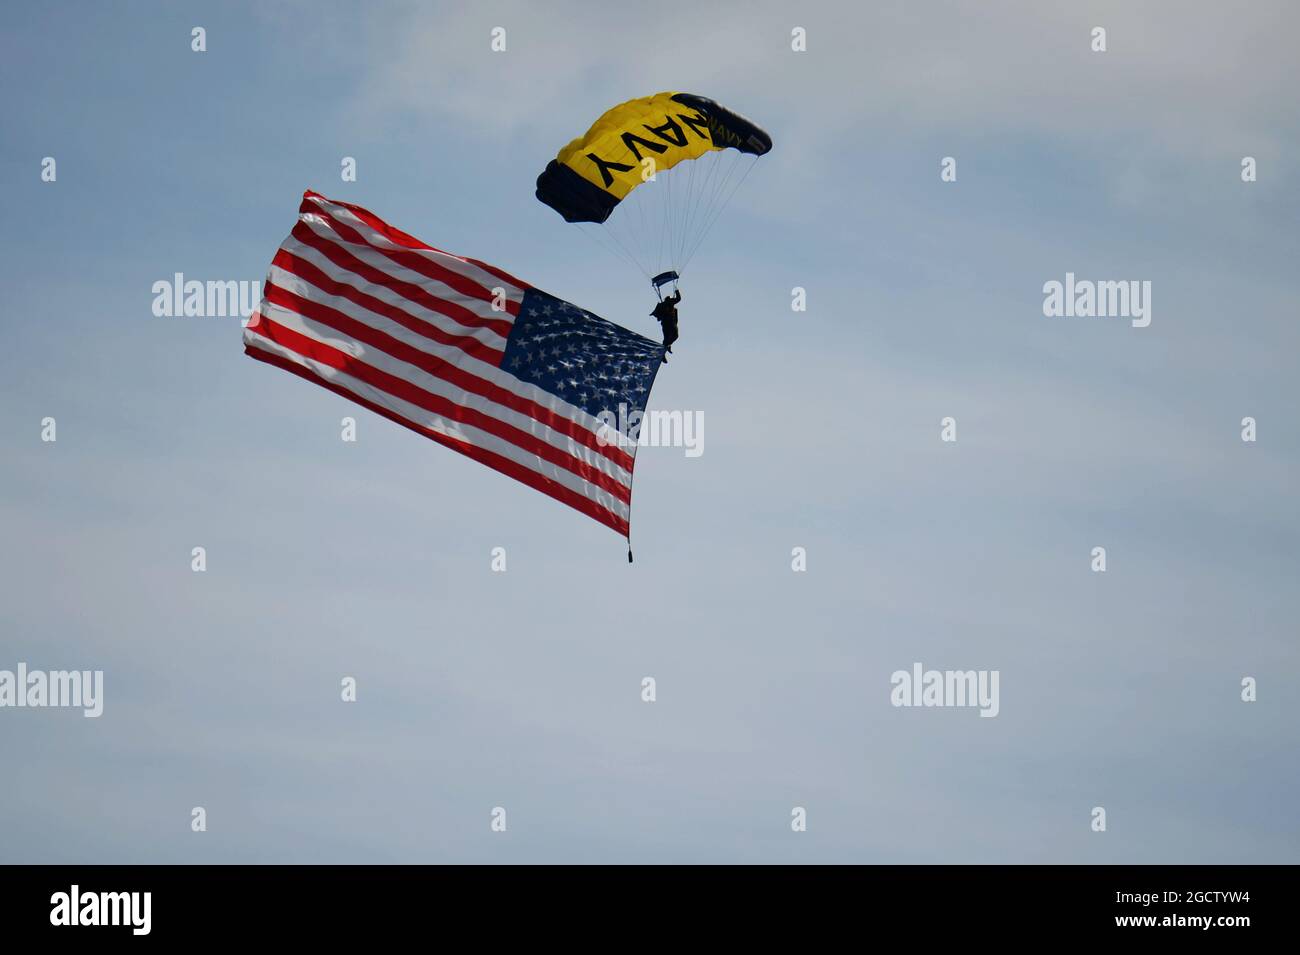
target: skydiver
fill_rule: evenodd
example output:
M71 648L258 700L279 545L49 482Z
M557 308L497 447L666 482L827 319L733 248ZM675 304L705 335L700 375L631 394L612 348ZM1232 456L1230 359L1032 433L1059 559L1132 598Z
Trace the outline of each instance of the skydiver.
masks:
M679 338L677 305L682 299L681 291L677 290L670 296L660 301L655 307L650 314L660 322L663 332L665 352L662 356L662 362L668 362L667 354L672 352L672 344Z

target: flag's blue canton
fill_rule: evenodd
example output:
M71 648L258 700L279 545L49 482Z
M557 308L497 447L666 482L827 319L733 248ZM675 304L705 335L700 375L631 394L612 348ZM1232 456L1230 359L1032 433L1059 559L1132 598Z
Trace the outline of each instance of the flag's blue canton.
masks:
M535 289L527 289L507 342L501 367L522 380L535 385L596 416L606 410L618 417L620 403L626 404L626 412L643 411L664 351L661 344L614 324L576 306Z

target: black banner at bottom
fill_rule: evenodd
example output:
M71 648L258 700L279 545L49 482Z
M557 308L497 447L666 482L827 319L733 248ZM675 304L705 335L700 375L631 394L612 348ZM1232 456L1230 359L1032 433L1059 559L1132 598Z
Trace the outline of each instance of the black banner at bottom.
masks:
M1132 937L1146 943L1200 937L1229 945L1262 930L1272 935L1285 927L1281 908L1294 872L1287 867L1213 866L1141 867L870 867L720 867L122 866L11 866L0 869L0 911L6 937L89 942L157 939L169 942L398 940L428 928L494 939L518 934L535 942L651 938L697 941L710 933L769 942L778 937L805 938L850 932L862 940L884 931L914 933L918 945L945 939Z

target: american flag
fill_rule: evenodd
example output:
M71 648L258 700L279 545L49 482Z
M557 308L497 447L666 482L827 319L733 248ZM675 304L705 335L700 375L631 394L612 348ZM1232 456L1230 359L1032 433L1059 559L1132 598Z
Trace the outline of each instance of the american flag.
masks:
M636 427L625 427L623 442L606 424L640 419L661 360L663 345L541 291L493 266L434 248L390 226L364 208L305 192L296 225L273 259L259 307L244 331L245 354L310 380L554 498L628 536Z

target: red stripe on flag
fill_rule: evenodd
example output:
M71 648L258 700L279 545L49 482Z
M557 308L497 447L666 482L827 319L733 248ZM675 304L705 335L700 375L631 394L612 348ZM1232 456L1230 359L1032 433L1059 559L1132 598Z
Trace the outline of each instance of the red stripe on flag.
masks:
M346 242L364 246L385 256L404 268L440 282L468 297L491 303L495 297L492 290L474 279L443 265L416 251L396 251L385 248L369 240L357 230L319 207L314 207L314 214L320 218ZM520 302L506 298L503 306L508 314L517 315Z
M426 391L408 381L373 367L353 356L280 325L259 312L259 321L249 324L247 329L298 354L339 370L395 397L447 419L484 431L548 462L569 471L589 483L606 491L624 503L630 503L630 489L614 478L568 453L496 418Z
M245 353L250 357L294 374L329 390L436 442L459 452L532 488L552 497L611 528L624 537L628 535L629 522L593 501L552 480L495 453L455 439L414 422L389 409L355 394L344 387L320 377L307 368L280 356L246 345Z
M595 433L539 404L460 368L434 355L419 349L319 302L309 301L267 280L263 293L264 300L326 325L355 340L369 345L467 391L522 414L579 443L628 471L632 470L633 458L615 444L602 445ZM272 321L263 315L261 321Z
M503 338L508 338L512 327L512 320L483 318L464 306L438 297L416 284L399 279L360 260L341 245L318 235L300 220L290 234L304 244L320 252L336 265L361 277L374 284L388 288L405 298L433 311L446 315L466 327L490 329Z
M304 201L299 211L308 211L308 198L318 198L327 203L340 206L349 210L368 225L395 243L411 248L430 250L471 264L523 290L530 289L531 285L496 267L475 259L455 254L434 247L388 224L366 209L343 201L333 200L311 190L304 192ZM309 205L312 211L320 211L320 207L313 203Z
M471 336L450 334L434 324L367 294L350 285L336 281L312 263L282 248L274 258L272 264L293 274L333 297L342 298L370 311L379 314L412 331L439 344L456 348L487 363L499 366L505 353Z

